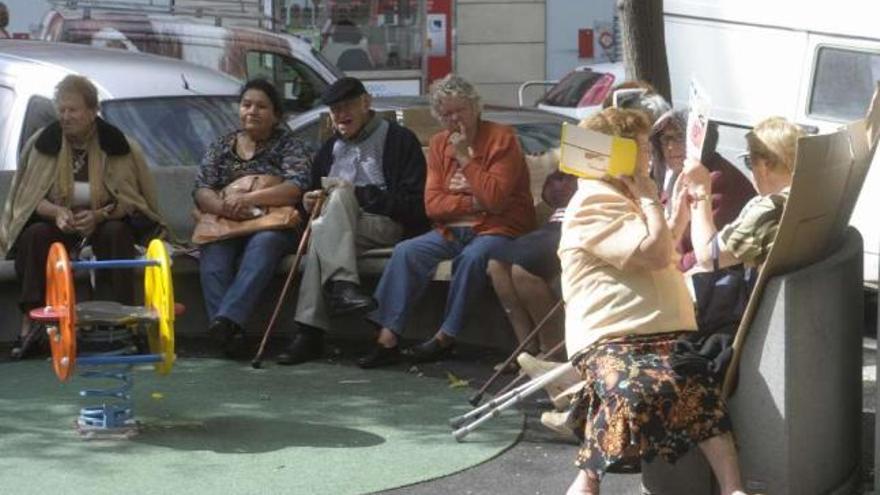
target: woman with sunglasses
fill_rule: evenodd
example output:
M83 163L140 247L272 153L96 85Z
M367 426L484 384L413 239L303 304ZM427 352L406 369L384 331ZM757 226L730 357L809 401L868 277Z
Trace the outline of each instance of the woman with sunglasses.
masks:
M684 173L688 191L687 200L691 206L691 236L698 266L706 270L713 270L712 242L717 243L717 267L722 268L742 263L751 266L758 266L763 263L772 247L789 190L793 176L797 139L804 134L797 126L780 117L771 117L759 123L747 134L748 154L745 158L746 167L751 170L758 195L745 205L737 218L719 230L713 221L711 200L713 188L709 170L698 161L686 160Z

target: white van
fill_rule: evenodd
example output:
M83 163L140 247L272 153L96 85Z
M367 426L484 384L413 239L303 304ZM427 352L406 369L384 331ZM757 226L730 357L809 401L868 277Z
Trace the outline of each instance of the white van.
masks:
M285 110L290 113L301 113L319 104L319 95L343 74L306 41L296 36L243 26L218 26L210 24L211 18L149 12L114 2L93 2L97 4L113 4L109 7L79 6L76 2L67 2L74 8L62 8L51 10L44 16L41 40L58 41L147 53L180 59L225 73L239 80L262 77L273 81L285 98Z
M720 123L719 151L730 159L745 148L744 133L766 116L781 115L816 132L829 132L864 115L880 74L880 2L873 0L837 0L833 2L805 2L798 0L666 0L664 8L666 42L674 106L687 106L689 83L692 77L697 79L711 99L711 117ZM865 256L864 273L866 286L877 288L880 245L880 160L875 158L851 220L863 236Z

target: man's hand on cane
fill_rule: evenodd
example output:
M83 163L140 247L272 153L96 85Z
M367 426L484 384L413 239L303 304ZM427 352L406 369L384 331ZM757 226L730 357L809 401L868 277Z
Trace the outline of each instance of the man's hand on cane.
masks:
M325 191L318 189L317 190L309 191L304 194L302 198L303 207L305 208L306 212L311 212L318 200Z

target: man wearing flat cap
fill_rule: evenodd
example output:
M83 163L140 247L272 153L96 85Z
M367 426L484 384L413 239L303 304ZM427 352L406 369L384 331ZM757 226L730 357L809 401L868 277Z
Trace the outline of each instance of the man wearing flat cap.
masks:
M320 215L313 221L309 247L295 314L297 331L291 346L277 358L280 364L298 364L322 357L324 333L330 327L330 317L344 314L363 313L376 309L376 301L360 285L356 261L358 253L368 249L393 246L400 240L426 231L428 227L424 204L426 162L418 139L411 131L376 114L371 108L371 97L359 79L344 76L327 88L320 100L328 106L334 133L321 147L313 161L312 190L303 196L305 209L311 211L321 193L327 194Z

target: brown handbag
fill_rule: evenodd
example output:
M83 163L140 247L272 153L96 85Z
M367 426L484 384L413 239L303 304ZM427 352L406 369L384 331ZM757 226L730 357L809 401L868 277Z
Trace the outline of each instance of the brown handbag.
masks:
M236 237L246 236L259 231L272 230L293 229L301 224L301 216L294 206L257 207L259 214L252 219L242 220L235 220L204 212L195 207L192 213L196 221L196 225L192 237L192 242L196 244L203 244ZM247 175L237 179L225 187L220 194L223 199L230 196L267 188L282 183L282 177L270 175Z

